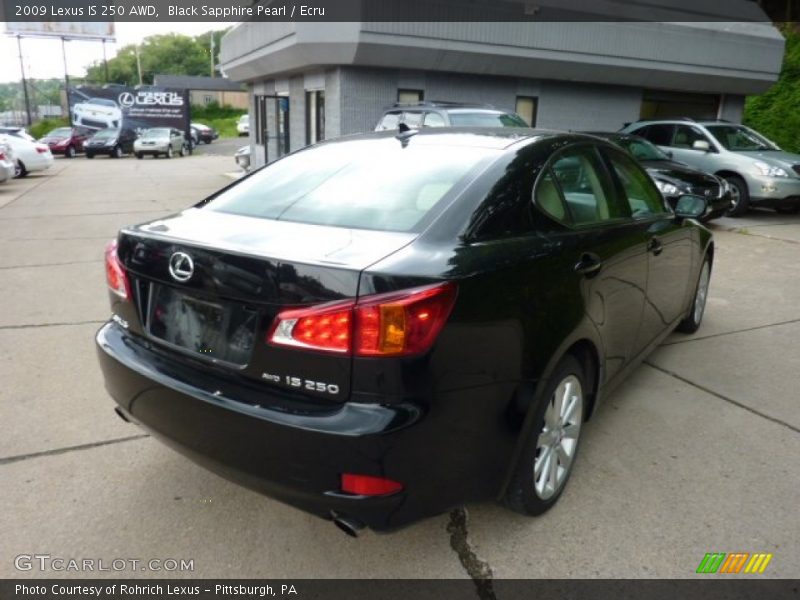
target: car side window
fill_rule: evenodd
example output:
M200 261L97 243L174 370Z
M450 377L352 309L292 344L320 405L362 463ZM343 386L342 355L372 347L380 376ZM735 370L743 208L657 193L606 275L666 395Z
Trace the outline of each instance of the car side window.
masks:
M663 198L647 173L633 160L623 153L609 148L604 148L603 152L609 161L613 172L623 188L633 219L643 219L667 213Z
M400 112L391 112L384 115L378 127L379 130L397 129L400 121Z
M628 216L614 201L613 186L594 147L588 145L584 145L564 150L549 167L565 202L566 214L573 225L583 226L596 224ZM546 178L541 179L543 199L548 195ZM539 197L537 188L537 202Z
M404 113L403 123L404 123L411 128L420 128L422 124L422 116L423 116L421 112L410 112L408 111Z
M670 146L672 142L672 134L674 127L668 124L656 124L652 125L649 125L635 131L634 133L650 141L651 143L662 146Z
M446 125L443 117L439 113L433 112L429 112L425 114L423 125L425 127L443 127Z
M686 148L691 149L695 141L704 141L710 144L710 142L700 130L691 126L683 125L678 125L676 128L674 138L671 145L678 148Z

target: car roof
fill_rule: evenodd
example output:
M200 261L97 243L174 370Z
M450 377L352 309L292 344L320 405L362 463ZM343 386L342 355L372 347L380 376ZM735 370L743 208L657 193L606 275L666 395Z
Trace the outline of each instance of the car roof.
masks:
M431 146L469 146L503 150L521 142L530 141L537 141L558 136L570 136L589 140L591 137L580 133L536 128L508 127L489 128L483 127L455 127L451 128L439 127L416 130L411 130L403 137L409 144ZM398 130L386 130L377 132L349 135L325 141L320 144L328 144L343 143L349 141L390 139L398 136Z

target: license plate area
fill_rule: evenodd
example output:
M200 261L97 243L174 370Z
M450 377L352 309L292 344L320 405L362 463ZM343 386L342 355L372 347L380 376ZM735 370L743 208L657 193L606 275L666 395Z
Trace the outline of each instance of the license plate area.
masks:
M246 365L250 358L254 343L257 320L257 312L241 304L235 303L212 301L189 295L168 286L152 284L147 309L147 331L151 336L172 346L199 356L240 366Z

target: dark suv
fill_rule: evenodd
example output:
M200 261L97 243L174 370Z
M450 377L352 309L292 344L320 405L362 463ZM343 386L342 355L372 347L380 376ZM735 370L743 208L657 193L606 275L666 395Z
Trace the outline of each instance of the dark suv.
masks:
M99 131L91 138L86 143L84 147L87 158L91 159L100 154L104 154L114 158L120 158L125 154L133 154L133 143L137 138L137 134L131 129L127 129L107 128Z
M453 103L455 102L438 102L396 103L390 108L386 110L376 126L375 131L393 130L404 124L412 129L426 127L528 127L528 125L519 115L496 109L490 105Z

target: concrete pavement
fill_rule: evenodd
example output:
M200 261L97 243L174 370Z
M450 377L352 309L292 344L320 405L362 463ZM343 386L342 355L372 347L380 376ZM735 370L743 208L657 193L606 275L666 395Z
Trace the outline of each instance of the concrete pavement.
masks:
M603 406L586 428L577 468L560 504L542 518L525 518L489 503L430 519L388 536L366 533L357 540L347 538L332 525L222 480L202 469L115 417L95 360L92 335L108 313L102 261L103 245L123 225L161 216L194 202L230 181L231 156L195 156L183 159L57 160L51 172L0 186L0 365L0 503L0 577L81 575L76 573L16 571L14 556L37 553L68 558L194 559L194 571L165 575L207 577L405 577L464 578L481 571L499 577L692 577L705 552L774 552L766 577L796 577L800 566L800 460L800 410L793 393L800 384L800 306L800 272L796 258L800 239L800 217L757 212L743 219L716 222L717 254L705 324L695 336L672 335ZM122 572L109 576L163 577L165 572Z

